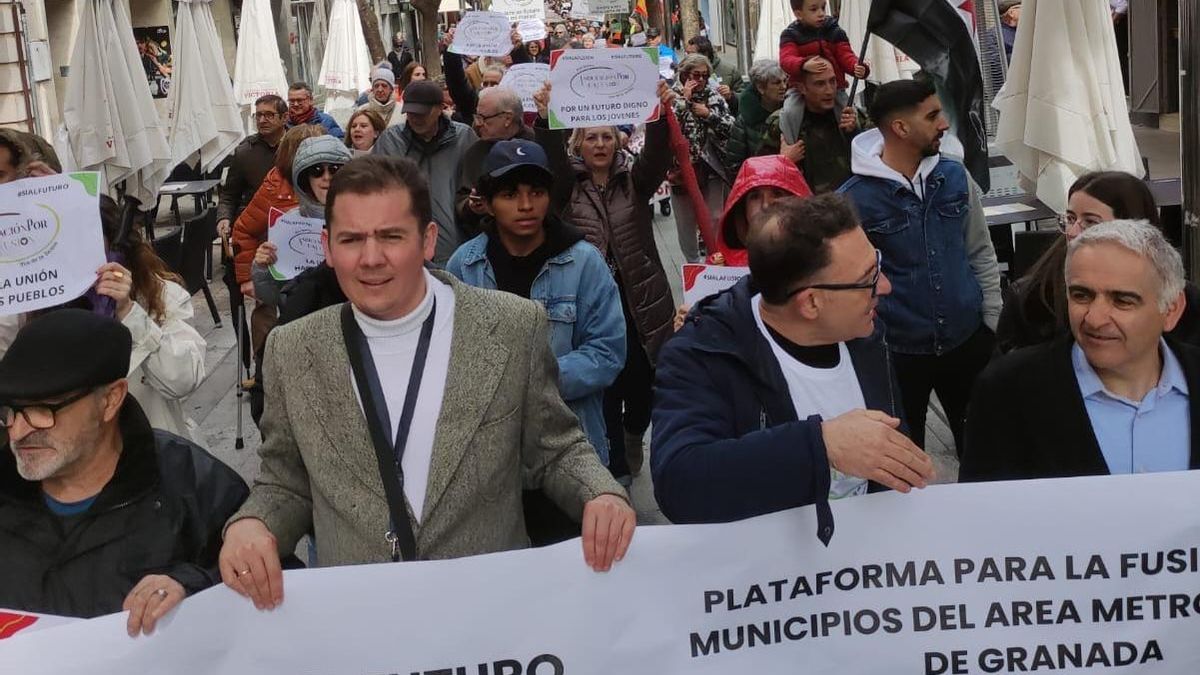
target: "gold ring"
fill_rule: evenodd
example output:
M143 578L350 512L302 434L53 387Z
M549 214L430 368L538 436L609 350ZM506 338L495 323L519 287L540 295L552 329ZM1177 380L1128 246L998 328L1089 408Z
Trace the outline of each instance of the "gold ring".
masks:
M240 577L250 574L251 570L250 569L247 569L240 571L236 574Z
M114 278L118 280L120 280L124 278L124 273L120 271L113 271Z
M166 598L169 592L164 588L160 588L155 591L155 594L162 598Z

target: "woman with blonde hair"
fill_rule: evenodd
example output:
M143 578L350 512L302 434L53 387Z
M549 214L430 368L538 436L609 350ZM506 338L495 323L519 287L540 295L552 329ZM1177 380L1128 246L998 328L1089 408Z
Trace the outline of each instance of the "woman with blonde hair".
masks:
M627 485L631 475L639 472L644 457L643 438L649 424L654 365L661 345L672 332L672 321L675 311L669 283L654 240L652 198L672 164L666 116L646 125L644 150L636 156L623 149L627 137L615 127L605 126L576 129L569 140L570 152L563 132L547 130L549 82L533 97L538 107L537 137L547 154L556 178L552 204L561 217L577 226L606 259L616 281L627 326L627 357L623 370L604 396L604 413L610 448L610 472ZM674 94L663 81L659 83L660 106L672 106Z

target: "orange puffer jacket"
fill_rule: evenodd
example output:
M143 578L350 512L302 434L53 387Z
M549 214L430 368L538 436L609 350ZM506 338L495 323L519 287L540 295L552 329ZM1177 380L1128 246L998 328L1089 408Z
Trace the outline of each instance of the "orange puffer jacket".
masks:
M266 240L268 229L268 216L272 207L285 212L298 205L298 199L291 184L287 182L277 168L272 168L265 177L261 185L234 224L232 236L235 253L235 273L238 283L251 282L251 268L257 247Z

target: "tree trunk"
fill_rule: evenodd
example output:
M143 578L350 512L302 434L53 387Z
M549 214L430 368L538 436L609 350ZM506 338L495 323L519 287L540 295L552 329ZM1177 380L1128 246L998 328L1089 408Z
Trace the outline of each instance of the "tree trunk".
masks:
M387 50L384 46L375 9L371 0L357 0L358 11L362 30L368 49L372 63L377 64L386 59ZM397 73L397 78L401 75Z
M686 45L689 39L699 35L699 9L697 0L680 0L681 19L683 35L681 39L681 43Z
M419 21L418 33L420 37L420 51L419 62L427 69L427 77L432 80L442 74L442 68L441 57L438 46L438 11L440 4L440 0L413 0L412 5L417 12Z
M646 0L647 15L646 20L646 27L656 27L665 34L666 27L664 17L668 15L664 7L666 0Z

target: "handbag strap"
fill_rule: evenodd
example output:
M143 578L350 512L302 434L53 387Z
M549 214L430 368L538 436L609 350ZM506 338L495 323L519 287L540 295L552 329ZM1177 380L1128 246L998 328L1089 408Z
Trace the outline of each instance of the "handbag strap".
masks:
M354 316L351 303L344 304L341 313L341 324L344 341L373 445L391 516L391 528L385 535L385 540L391 545L393 562L417 559L415 534L406 507L402 461L409 434L430 345L436 309L436 302L422 326L399 422L394 438L389 442L387 430L390 426L390 418L378 373L366 339Z

